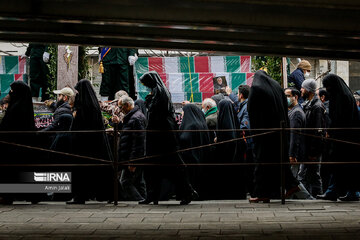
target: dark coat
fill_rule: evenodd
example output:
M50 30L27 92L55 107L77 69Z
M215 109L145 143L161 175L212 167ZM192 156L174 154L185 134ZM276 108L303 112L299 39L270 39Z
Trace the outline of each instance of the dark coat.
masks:
M299 162L304 160L305 146L304 136L296 133L297 132L291 131L290 134L290 139L289 156L291 157L295 157ZM299 104L298 104L292 108L288 113L289 118L290 122L290 128L305 128L306 126L306 117L304 112Z
M359 143L359 130L352 129L347 131L346 128L359 128L360 124L360 121L355 99L351 91L342 78L334 74L329 74L323 79L323 84L329 94L329 114L331 121L330 128L345 128L345 130L335 130L329 129L329 133L330 137L335 139L357 143ZM341 189L343 191L359 191L360 187L358 176L360 168L358 164L348 164L346 165L337 165L334 169L334 175L336 186L336 188ZM331 154L331 159L334 161L358 161L359 146L341 142L333 142L333 148Z
M288 83L289 87L294 87L298 90L300 91L302 83L305 79L305 77L302 69L298 68L296 70L292 72L288 78Z
M120 161L124 161L133 159L143 157L145 153L145 136L146 136L145 132L122 132L120 138L119 157ZM144 115L141 111L137 105L124 117L123 125L122 126L122 130L146 130L146 119Z
M209 130L213 130L214 131L210 131L209 134L211 142L213 142L216 136L216 134L215 132L217 128L217 122L218 112L216 111L215 110L212 114L208 114L211 109L205 114L206 123L207 125Z
M55 110L53 116L54 119L52 123L46 128L42 131L56 131L65 130L63 131L69 130L69 128L65 128L67 127L60 124L64 122L62 121L60 121L60 117L65 114L69 114L72 115L71 107L70 106L68 102L64 102L59 106L57 108L55 103L53 103ZM69 125L68 127L70 127Z
M320 99L314 94L314 98L306 103L303 108L306 116L306 128L325 128L325 108ZM316 138L308 136L305 137L306 147L306 155L309 156L315 157L319 156L322 152L322 141L320 138ZM319 136L323 136L325 131L312 130L314 131L306 131L307 134L311 134Z
M248 110L252 129L273 128L279 128L284 121L285 127L289 127L288 110L288 104L283 90L278 83L274 80L264 71L257 71L254 76L254 80L250 92L248 100ZM254 190L252 194L253 197L266 197L271 198L280 196L280 166L276 165L258 165L255 170L254 177ZM254 144L254 161L260 163L280 163L281 155L281 135L279 131L273 133L253 138ZM285 177L285 186L288 190L298 185L298 181L293 176L288 165L284 165ZM288 140L284 135L282 153L285 158L288 156ZM257 134L262 131L256 131Z

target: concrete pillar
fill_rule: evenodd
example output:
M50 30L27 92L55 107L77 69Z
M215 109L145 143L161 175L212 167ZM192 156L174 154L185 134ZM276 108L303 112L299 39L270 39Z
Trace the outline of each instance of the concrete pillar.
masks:
M74 87L78 81L78 46L62 45L58 45L58 53L57 76L57 89L60 89L65 87L69 87L74 88Z
M342 78L349 87L349 62L347 61L336 61L336 74Z

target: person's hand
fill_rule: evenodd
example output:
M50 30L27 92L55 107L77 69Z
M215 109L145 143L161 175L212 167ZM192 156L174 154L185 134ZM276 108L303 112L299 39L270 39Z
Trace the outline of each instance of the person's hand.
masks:
M136 168L137 167L129 166L128 165L128 170L133 173L135 172Z
M113 115L111 119L112 122L117 124L120 123L120 118L118 116L114 115Z
M297 163L297 159L294 157L289 157L290 164L291 163Z
M43 55L43 61L46 63L48 63L50 58L50 54L48 52L44 52Z
M45 102L44 102L47 107L50 107L54 101L50 100L45 100Z
M214 138L214 143L217 143L217 137Z
M129 65L132 66L134 65L138 58L136 54L134 55L136 56L130 56L128 57Z
M228 86L226 86L225 89L226 94L229 95L232 93L232 89Z

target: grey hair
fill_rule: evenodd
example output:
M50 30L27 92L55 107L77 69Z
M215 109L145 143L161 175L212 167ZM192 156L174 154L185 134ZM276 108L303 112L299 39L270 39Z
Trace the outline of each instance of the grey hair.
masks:
M129 96L127 92L123 90L121 90L115 93L115 99L119 99L124 96Z
M207 99L204 99L202 103L204 106L205 107L209 106L211 108L216 107L216 103L213 99L209 98L205 98Z
M134 107L134 101L131 97L127 96L122 96L120 99L120 100L122 104L122 105L127 104L131 105L131 107Z

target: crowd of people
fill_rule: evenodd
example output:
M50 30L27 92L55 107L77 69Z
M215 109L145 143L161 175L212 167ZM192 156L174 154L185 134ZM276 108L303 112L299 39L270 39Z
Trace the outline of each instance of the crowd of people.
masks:
M125 91L119 91L112 102L99 102L90 81L84 79L79 81L74 88L77 94L69 87L54 91L57 96L57 102L45 102L54 112L54 122L40 132L35 132L34 117L30 88L22 81L12 82L10 94L6 99L7 109L0 123L2 156L1 163L15 163L21 165L16 168L2 168L1 175L5 179L15 173L35 168L26 165L36 163L67 163L75 165L55 169L73 172L71 201L67 204L84 204L86 200L113 201L113 161L118 161L120 167L118 175L120 200L137 201L141 204L156 204L160 201L176 198L184 206L193 200L222 199L246 199L250 193L249 202L266 202L281 197L281 173L285 180L285 197L290 198L352 201L359 200L360 182L357 178L358 165L351 163L357 160L359 149L358 129L360 122L358 105L350 89L338 75L330 74L323 79L324 88L318 88L315 80L304 78L293 87L284 89L264 71L260 70L255 73L252 86L240 85L237 94L227 87L226 94L220 93L204 100L200 106L187 102L183 103L181 123L176 122L175 112L170 93L157 72L147 72L139 80L150 92L145 101L132 99ZM11 203L16 199L29 200L35 203L44 199L42 194L1 194L1 203ZM107 126L121 130L118 135L111 131L105 131ZM298 76L309 71L308 65L303 63L299 67L305 66L305 72L300 69ZM114 143L119 143L117 153L112 152ZM327 162L346 162L346 164L326 165ZM284 133L276 130L281 127L290 129ZM52 150L41 152L38 147ZM46 195L56 200L56 194ZM284 163L280 168L281 159L285 156ZM66 131L55 133L51 131Z

